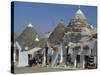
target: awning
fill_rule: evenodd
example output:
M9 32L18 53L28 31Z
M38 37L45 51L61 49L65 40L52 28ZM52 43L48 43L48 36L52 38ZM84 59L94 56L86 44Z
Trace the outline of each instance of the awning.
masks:
M33 54L33 53L38 51L42 48L38 47L36 47L28 51L28 54Z

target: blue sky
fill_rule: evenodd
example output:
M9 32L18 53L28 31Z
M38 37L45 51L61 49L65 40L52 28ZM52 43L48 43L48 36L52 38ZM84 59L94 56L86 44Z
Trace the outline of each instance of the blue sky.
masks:
M65 26L67 26L70 20L74 15L75 13L78 9L78 5L69 5L65 4L67 5L61 4L48 4L40 3L20 2L15 2L14 9L14 30L18 36L23 30L24 30L29 23L30 23L34 26L38 33L42 35L43 33L52 31L57 25L60 21L62 18L64 21ZM95 26L97 25L97 7L93 6L80 6L80 8L83 12L87 18L88 21Z

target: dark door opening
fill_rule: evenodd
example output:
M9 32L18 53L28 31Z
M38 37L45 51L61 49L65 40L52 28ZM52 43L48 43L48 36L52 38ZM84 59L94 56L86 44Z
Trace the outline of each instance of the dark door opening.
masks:
M15 59L17 63L19 60L19 50L17 48L16 53L16 59Z
M28 62L29 66L32 66L33 62L32 64L32 55L30 54L28 54Z

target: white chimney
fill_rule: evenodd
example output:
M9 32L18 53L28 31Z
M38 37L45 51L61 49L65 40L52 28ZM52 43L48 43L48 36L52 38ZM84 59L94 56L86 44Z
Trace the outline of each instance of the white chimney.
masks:
M28 47L26 45L25 50L28 50Z
M35 41L39 41L38 35L36 35Z

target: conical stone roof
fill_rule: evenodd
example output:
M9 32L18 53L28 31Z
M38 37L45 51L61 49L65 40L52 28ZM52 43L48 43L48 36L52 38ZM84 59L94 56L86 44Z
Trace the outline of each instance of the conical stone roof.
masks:
M72 28L72 30L76 32L80 32L85 28L91 29L91 26L84 14L79 8L77 11L70 21L67 27Z
M17 39L17 40L19 43L23 48L27 47L30 48L32 44L32 41L33 43L35 39L37 34L36 30L33 28L32 24L29 24L21 34Z
M49 39L48 39L51 45L53 45L53 46L59 43L62 39L64 35L64 29L65 31L64 22L61 20L60 22L54 30L49 37Z
M68 41L75 42L81 42L79 41L83 38L92 36L93 31L93 27L91 27L91 25L88 21L86 17L82 11L81 12L80 7L76 12L75 14L70 21L65 30L65 33L67 33L66 38L67 39L69 40ZM69 39L67 38L69 37Z
M93 30L93 25L91 25L88 21L88 20L85 15L80 8L76 11L76 13L75 14L70 21L66 29L67 31L68 29L68 27L71 31L76 32L82 32L83 35L87 34L85 35L90 34L91 34L91 33ZM83 33L86 32L88 33Z

